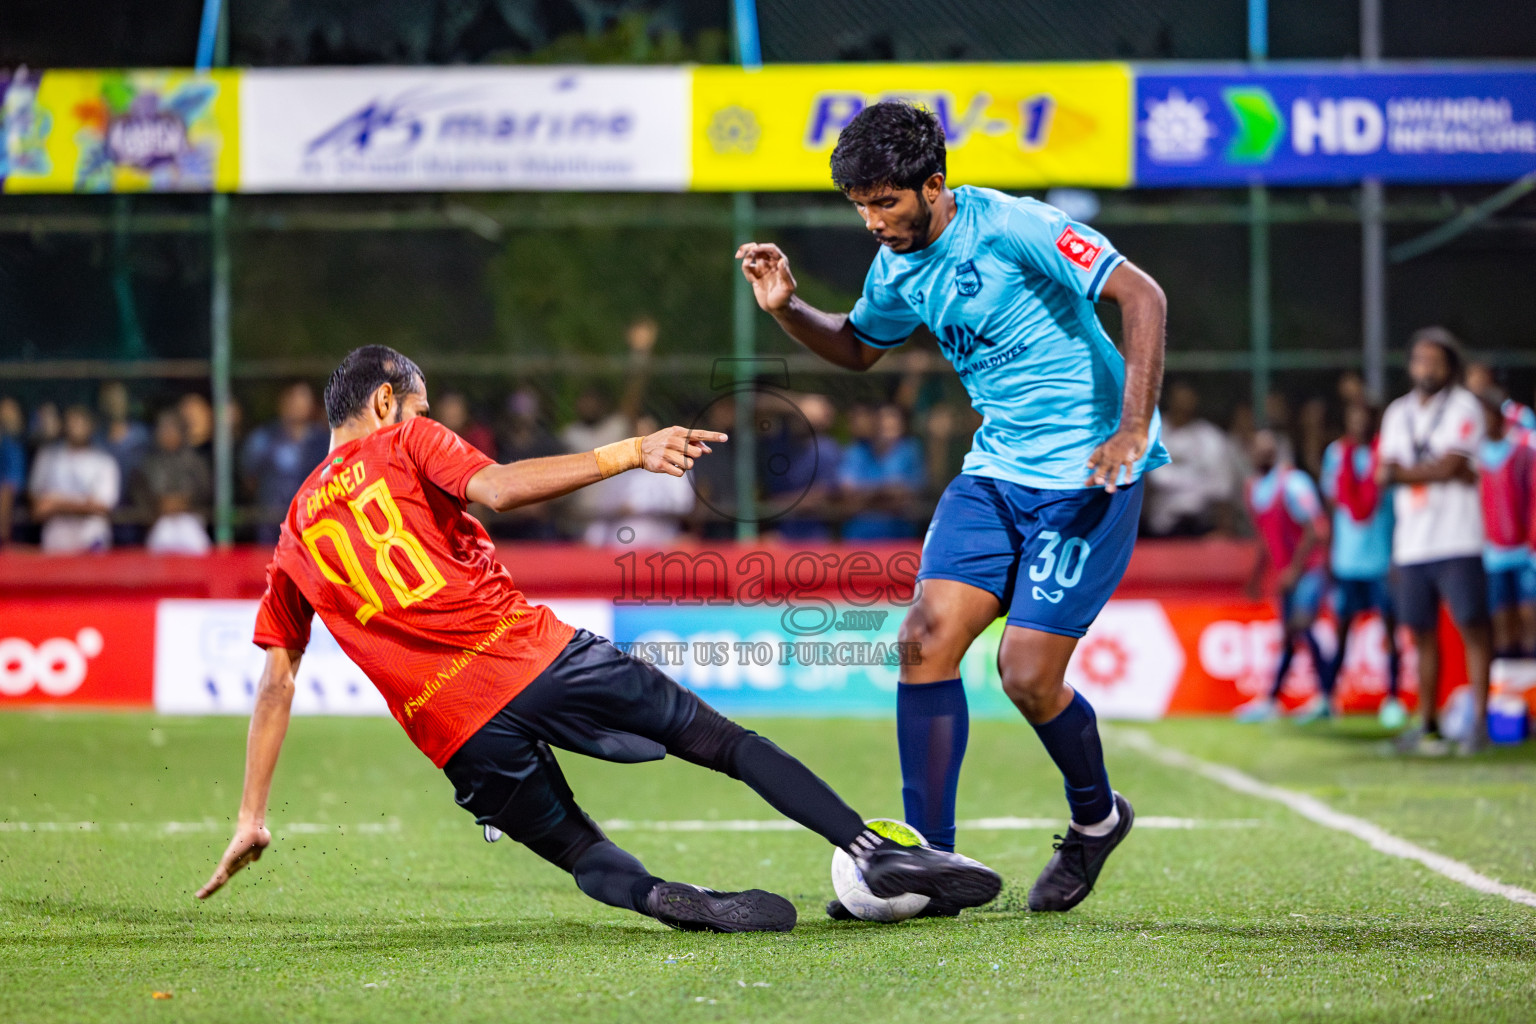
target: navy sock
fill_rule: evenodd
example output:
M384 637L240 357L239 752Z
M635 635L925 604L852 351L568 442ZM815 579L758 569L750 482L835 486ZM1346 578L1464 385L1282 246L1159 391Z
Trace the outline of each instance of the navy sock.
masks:
M1398 698L1399 694L1401 674L1401 658L1396 637L1388 633L1388 696L1392 698Z
M959 775L968 739L968 706L960 678L934 683L915 684L899 683L897 697L897 727L906 821L921 832L928 842L940 850L953 851L955 842L955 807Z
M1303 641L1313 662L1314 671L1321 677L1327 670L1327 664L1324 659L1320 645L1314 633L1310 628L1303 631L1302 636Z
M1282 638L1282 649L1271 691L1269 695L1271 700L1278 700L1280 696L1294 656L1295 648L1294 637L1287 635Z
M1108 781L1095 714L1091 706L1078 692L1068 707L1048 722L1033 726L1045 748L1064 776L1066 794L1073 821L1080 825L1094 825L1108 817L1114 809L1113 794Z

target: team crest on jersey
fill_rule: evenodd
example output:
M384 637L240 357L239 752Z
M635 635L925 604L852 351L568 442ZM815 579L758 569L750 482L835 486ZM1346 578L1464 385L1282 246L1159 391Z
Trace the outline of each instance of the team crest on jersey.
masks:
M1068 226L1056 241L1056 247L1067 259L1082 269L1090 270L1103 251L1103 246L1092 244Z
M980 291L981 281L973 259L959 263L956 269L956 287L960 294L967 297L976 295Z

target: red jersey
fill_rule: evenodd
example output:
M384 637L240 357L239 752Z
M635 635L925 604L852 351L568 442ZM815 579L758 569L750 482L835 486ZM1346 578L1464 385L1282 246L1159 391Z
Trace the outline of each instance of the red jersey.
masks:
M1276 570L1284 569L1292 560L1309 524L1315 527L1320 537L1326 535L1326 525L1319 496L1310 478L1303 471L1279 464L1267 474L1249 480L1246 489L1247 505L1260 537L1266 546L1271 563ZM1305 569L1321 567L1325 559L1325 546L1320 543L1311 551Z
M303 650L308 642L312 615L318 612L342 648L377 687L412 740L438 767L557 657L575 632L544 606L531 606L495 557L493 544L481 524L466 512L465 488L473 475L493 462L439 423L420 416L338 447L299 489L291 505L268 571L268 585L258 613L254 641L259 646Z
M1477 461L1486 541L1489 546L1512 551L1530 546L1534 518L1533 490L1536 486L1536 449L1507 437L1499 440L1486 439L1480 444Z

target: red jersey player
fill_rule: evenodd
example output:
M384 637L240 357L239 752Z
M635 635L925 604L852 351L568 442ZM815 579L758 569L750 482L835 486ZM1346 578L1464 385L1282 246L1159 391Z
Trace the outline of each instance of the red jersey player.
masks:
M1252 588L1256 591L1266 565L1276 570L1283 645L1271 690L1236 709L1237 718L1247 722L1264 721L1279 714L1279 699L1298 642L1306 645L1318 675L1325 678L1326 666L1311 629L1327 591L1326 555L1328 527L1317 491L1308 475L1292 465L1279 437L1271 430L1258 430L1251 443L1250 456L1257 474L1246 485L1246 506L1262 542ZM1329 700L1322 693L1297 713L1306 722L1329 714Z
M651 916L675 928L721 931L787 930L795 924L796 910L784 897L759 890L723 893L659 879L611 841L577 805L550 748L557 747L620 763L656 760L669 753L742 780L778 810L852 854L876 895L920 892L953 911L990 901L1002 885L996 872L968 858L882 839L818 777L774 744L730 721L654 667L624 654L606 640L560 622L547 607L528 604L496 557L487 533L465 508L473 500L499 511L554 498L618 473L638 469L680 476L726 435L673 427L590 451L499 465L429 418L424 378L412 360L385 346L365 346L348 354L326 387L325 402L332 433L329 456L308 478L290 506L271 565L253 639L268 652L249 732L244 790L235 835L199 896L206 899L271 844L265 820L272 777L288 722L296 670L315 613L378 688L409 737L454 783L457 801L492 835L503 832L573 875L581 890L600 901Z
M1477 461L1485 540L1482 559L1487 579L1496 658L1519 658L1529 656L1531 640L1525 617L1526 606L1536 597L1536 570L1532 563L1532 526L1536 519L1536 449L1531 446L1528 433L1510 425L1504 413L1508 400L1501 388L1490 386L1479 395L1485 409L1486 433L1478 448Z

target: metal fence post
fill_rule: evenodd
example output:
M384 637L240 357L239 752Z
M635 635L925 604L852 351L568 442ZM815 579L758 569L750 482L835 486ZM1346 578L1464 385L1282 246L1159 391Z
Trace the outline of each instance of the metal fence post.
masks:
M736 387L735 423L731 446L735 462L737 540L748 541L756 539L758 532L756 517L756 413L753 389ZM736 366L750 369L755 352L757 306L751 285L740 272L733 259L732 266L735 277L733 316L733 354ZM755 229L755 202L752 194L743 192L733 195L733 239L736 246L753 240Z

